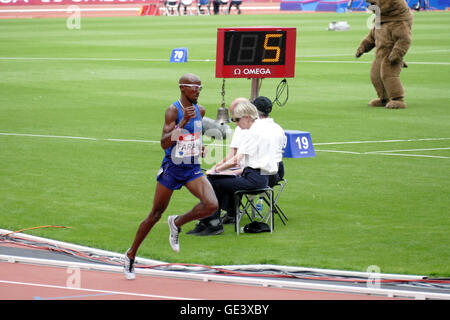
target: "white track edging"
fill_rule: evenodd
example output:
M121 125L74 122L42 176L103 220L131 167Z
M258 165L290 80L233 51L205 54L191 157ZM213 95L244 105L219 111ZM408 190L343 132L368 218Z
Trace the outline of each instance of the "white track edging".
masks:
M257 278L238 276L232 276L208 274L196 274L191 272L173 271L166 271L150 269L136 268L136 274L173 278L238 284L253 285L267 287L289 288L309 290L329 291L334 292L360 294L365 294L388 297L397 297L413 299L439 299L450 300L450 294L416 291L400 290L366 287L360 287L344 285L338 285L319 283L314 283L298 280L293 281L262 278ZM81 269L106 271L122 273L123 269L121 266L113 266L101 264L40 259L7 255L0 255L0 261L12 263L24 263L40 265L63 267L77 267ZM352 276L363 276L367 277L371 273L320 269L267 265L247 265L243 266L215 266L221 268L232 270L241 268L248 268L269 269L274 268L289 271L302 271L321 272L330 274ZM82 251L88 251L94 254L105 255L122 259L123 254L62 242L20 233L16 234L24 239L39 241L66 248ZM417 276L390 274L379 274L382 279L424 279L424 276ZM136 263L140 264L155 265L166 264L166 262L142 258L137 258ZM0 235L10 233L11 231L0 229Z
M136 269L136 274L147 275L161 277L174 278L187 280L210 281L233 284L295 289L312 290L353 294L372 295L392 298L396 297L423 300L426 299L439 299L450 300L450 294L444 294L416 291L396 290L379 288L361 287L356 287L344 285L319 284L300 281L293 281L277 280L218 275L204 274L196 274L185 272L164 271L148 269ZM0 261L12 263L23 263L39 265L76 268L77 267L81 269L117 272L121 273L123 268L119 266L111 266L96 264L82 263L54 260L40 259L0 255Z

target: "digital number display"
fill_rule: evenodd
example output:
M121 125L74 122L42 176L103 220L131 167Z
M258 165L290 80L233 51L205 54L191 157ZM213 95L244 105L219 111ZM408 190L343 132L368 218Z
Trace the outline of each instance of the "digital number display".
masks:
M236 28L218 28L217 39L216 64L216 78L279 78L294 77L295 69L296 28L276 27L238 27Z
M255 31L243 32L227 31L224 36L224 49L223 64L226 65L285 65L286 31L280 31L269 32L261 31Z

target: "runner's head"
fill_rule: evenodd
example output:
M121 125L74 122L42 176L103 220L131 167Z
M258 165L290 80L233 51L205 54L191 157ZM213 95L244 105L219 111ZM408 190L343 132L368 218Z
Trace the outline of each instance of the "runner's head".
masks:
M182 76L179 81L179 85L181 93L181 95L185 97L190 103L195 104L197 103L200 92L202 88L201 81L199 77L194 74L188 73Z

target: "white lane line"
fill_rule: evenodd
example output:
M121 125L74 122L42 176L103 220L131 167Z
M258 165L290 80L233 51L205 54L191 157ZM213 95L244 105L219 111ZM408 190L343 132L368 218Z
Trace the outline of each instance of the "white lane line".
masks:
M389 150L374 151L370 152L365 152L365 154L378 154L382 155L399 156L417 157L434 158L446 159L450 158L450 157L442 156L429 155L415 154L410 154L398 153L401 152L407 152L428 151L449 150L450 150L450 147L445 147L447 148L433 148L411 149Z
M364 153L367 154L383 155L394 156L398 156L413 157L417 157L432 158L449 159L450 157L440 156L425 155L413 154L408 154L394 153L376 152L372 152L370 153Z
M147 140L129 139L118 139L108 138L106 139L99 139L101 140L115 142L131 142L148 143L160 143L160 141Z
M445 159L449 159L450 157L442 156L427 155L417 154L410 154L398 153L401 152L408 152L427 151L450 150L450 148L427 148L425 149L411 149L389 150L385 150L365 152L357 152L341 150L333 150L317 149L314 151L320 152L341 153L345 154L368 155L381 155L398 156L417 157L434 158Z
M148 58L100 58L78 57L0 57L0 61L16 60L17 61L104 61L108 62L111 61L117 61L122 62L120 61L143 62L141 61L148 62L168 62L168 59ZM204 59L189 59L189 61L204 62L210 62L216 60Z
M314 151L321 152L325 152L336 153L353 154L360 155L364 153L358 152L347 151L333 150L327 150L321 149L317 149Z
M168 59L148 58L101 58L79 57L0 57L0 61L16 60L21 61L38 61L42 60L53 61L120 61L136 61L159 62L169 62ZM363 61L349 60L345 61L339 60L296 60L297 63L328 63L351 64L371 64L373 61ZM408 61L408 64L413 65L440 65L445 66L450 65L450 62L440 62ZM189 61L196 62L215 62L215 59L189 59Z
M326 54L300 54L296 55L296 58L315 58L336 57L354 57L354 52L348 52L346 53ZM417 50L410 50L408 53L409 55L422 54L436 53L449 52L450 50L450 49L438 49L434 50L425 50L421 51ZM366 53L365 56L374 56L374 52L370 52L372 53Z
M386 150L376 151L366 152L367 154L372 153L388 153L407 152L423 151L427 151L446 150L450 150L449 146L444 148L435 148L417 149L409 149L391 150Z
M51 135L37 134L16 133L12 133L0 132L0 136L17 136L34 137L51 138L72 139L76 139L98 141L128 142L154 143L160 143L160 140L151 140L129 139L103 138L84 137L74 136ZM433 141L450 140L450 138L427 138L407 139L385 140L354 141L334 142L330 142L314 143L315 146L330 145L356 144L365 144L382 143L405 142Z
M297 63L329 63L350 64L372 64L372 61L352 61L332 60L296 60ZM445 65L450 65L450 62L423 62L407 61L408 65L442 65L447 66Z
M333 145L354 144L360 144L381 143L385 143L406 142L410 142L429 141L450 140L450 138L446 138L444 137L442 138L426 138L406 139L385 140L379 140L359 141L352 141L336 142L332 142L314 143L315 146L328 145Z
M0 133L0 135L9 136L17 136L34 137L53 138L70 139L89 140L90 140L96 141L100 139L88 137L68 136L50 135L36 134L32 134L12 133Z
M145 294L130 292L117 291L103 290L95 289L79 288L63 286L59 286L46 284L33 283L21 282L2 280L0 280L0 283L8 284L13 285L20 285L38 287L58 289L74 290L76 291L91 292L102 293L116 295L121 295L141 297L154 298L164 299L177 300L196 300L192 298L170 296L159 295L149 294Z
M0 132L0 136L13 136L32 137L47 138L68 139L96 141L124 142L150 143L154 144L158 144L161 142L158 140L124 139L110 138L98 138L88 137L70 136L52 135L36 134L10 133ZM406 142L429 141L433 141L450 140L450 138L420 138L418 139L406 139L386 140L364 141L357 141L335 142L314 143L315 146L332 145L359 144L389 143L396 142ZM406 150L395 150L366 152L366 153L348 151L330 150L322 150L320 149L315 151L354 154L382 153L379 152L395 152L410 151L410 149ZM205 146L216 146L221 147L224 145L215 143L207 144L206 142Z

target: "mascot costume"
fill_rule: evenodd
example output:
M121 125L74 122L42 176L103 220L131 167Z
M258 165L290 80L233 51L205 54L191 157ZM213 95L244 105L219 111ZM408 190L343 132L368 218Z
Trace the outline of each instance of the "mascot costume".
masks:
M357 59L364 53L376 48L375 56L371 68L371 81L379 98L369 102L369 106L374 107L384 107L388 109L401 109L406 108L406 104L404 100L404 89L400 79L400 74L402 67L407 67L407 65L403 60L410 46L412 40L411 35L413 16L405 0L367 0L371 5L370 9L376 13L375 25L361 42L356 52Z

